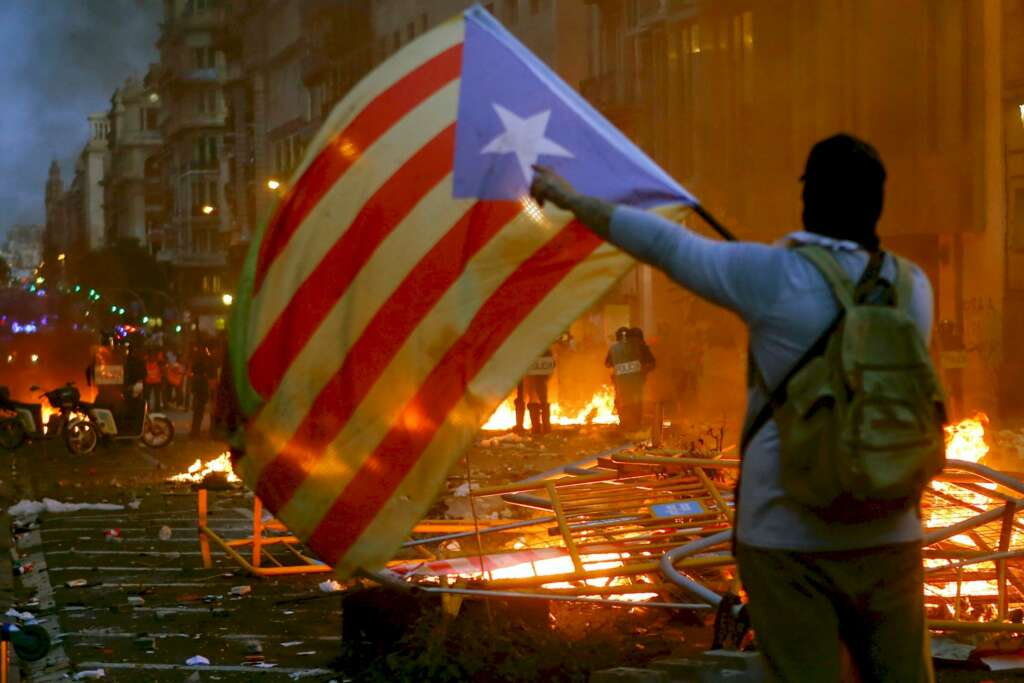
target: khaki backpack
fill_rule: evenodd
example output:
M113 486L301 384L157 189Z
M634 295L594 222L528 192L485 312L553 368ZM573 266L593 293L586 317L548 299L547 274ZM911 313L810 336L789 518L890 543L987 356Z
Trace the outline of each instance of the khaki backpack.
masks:
M840 315L773 393L765 409L768 417L754 420L743 441L748 444L755 431L774 414L780 437L781 483L788 496L829 520L853 522L876 518L917 503L929 480L942 470L945 462L944 425L944 393L922 338L909 313L912 296L913 278L910 263L896 256L898 275L893 287L878 277L884 256L878 252L871 260L862 280L855 285L829 251L819 246L801 246L797 250L823 274L839 304Z

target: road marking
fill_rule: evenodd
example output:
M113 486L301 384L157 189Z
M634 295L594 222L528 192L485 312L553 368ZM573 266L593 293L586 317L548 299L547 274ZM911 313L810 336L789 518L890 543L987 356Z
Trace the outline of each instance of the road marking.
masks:
M41 550L27 553L22 556L33 564L33 571L21 576L22 585L33 591L40 604L36 609L39 613L55 611L56 605L53 595L53 588L49 580L49 573L45 555ZM70 667L70 662L61 644L52 645L47 656L41 660L27 665L31 671L30 680L46 683L50 681L62 680ZM41 624L48 632L53 641L59 636L59 618L47 619ZM28 533L28 539L35 541L30 545L34 548L41 548L42 543L38 529Z
M298 638L291 634L227 634L203 633L203 639L244 640L284 641L299 640L303 641L336 642L341 640L341 636L306 636ZM134 639L140 637L138 632L112 632L83 630L61 633L61 637L91 638L98 639ZM194 639L195 633L162 633L146 632L146 636L156 639L166 639L179 638Z
M78 669L94 669L101 668L114 670L121 669L134 669L172 671L202 671L225 672L238 672L278 674L296 674L302 676L326 675L336 673L328 669L317 668L315 669L284 667L261 668L253 666L227 665L217 665L191 666L179 664L168 664L133 662L83 662L78 665Z
M154 572L197 572L202 571L196 567L144 567L122 566L94 566L75 566L53 567L49 568L49 573L70 571L81 572L94 572L98 571L109 572L121 571L127 573ZM221 572L217 572L209 576L213 577L218 576Z
M66 555L128 555L140 557L169 557L173 558L188 555L201 555L201 551L167 551L121 550L99 550L79 549L74 548L65 550L52 550L47 553L49 556Z

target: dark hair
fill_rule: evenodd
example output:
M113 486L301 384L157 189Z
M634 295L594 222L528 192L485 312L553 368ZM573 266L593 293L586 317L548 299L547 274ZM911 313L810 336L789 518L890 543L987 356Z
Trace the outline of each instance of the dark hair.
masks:
M622 326L616 330L615 335L616 340L622 341L627 337L629 332L629 328Z
M876 226L882 211L886 171L878 153L869 143L847 134L837 134L815 144L810 151L803 176L803 224L808 231L837 239L853 241L873 252L879 248Z

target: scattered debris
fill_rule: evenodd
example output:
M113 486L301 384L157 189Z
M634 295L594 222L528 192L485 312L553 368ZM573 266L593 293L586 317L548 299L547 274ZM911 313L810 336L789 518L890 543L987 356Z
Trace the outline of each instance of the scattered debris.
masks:
M21 612L11 607L5 614L6 616L15 618L25 623L36 623L36 618L31 612Z
M299 645L303 643L303 641L297 640L295 641L289 641L281 643L281 646L286 648L293 647Z
M339 591L343 588L341 584L337 581L332 579L319 583L319 588L321 592L327 593L331 593Z
M89 670L84 670L79 672L74 675L73 680L101 679L106 677L105 669L100 668L99 669Z
M201 655L196 655L187 659L185 663L189 666L210 666L210 660L205 657Z
M48 498L44 498L41 502L24 499L7 509L8 514L15 518L35 516L43 512L56 513L78 512L84 510L114 511L123 510L124 505L104 503L67 503Z
M88 585L88 580L81 578L69 580L65 582L65 586L69 588L73 588L84 587Z
M120 543L124 540L122 536L119 528L112 528L105 531L104 534L105 541L109 543Z
M145 604L145 600L140 596L134 595L132 596L128 596L127 600L130 605L134 607L140 607Z
M169 541L172 536L172 531L169 526L164 525L160 529L158 533L158 538L162 541Z
M127 504L130 509L134 510L138 510L141 506L141 500L137 499L134 499Z
M230 588L230 594L234 596L244 596L249 594L253 591L250 585L241 585Z

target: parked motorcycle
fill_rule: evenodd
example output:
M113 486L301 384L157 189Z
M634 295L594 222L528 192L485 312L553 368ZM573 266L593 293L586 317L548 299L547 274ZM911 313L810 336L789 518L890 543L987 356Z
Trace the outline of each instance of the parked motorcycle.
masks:
M83 412L79 392L72 382L44 393L38 398L45 398L56 411L44 424L42 403L27 403L11 400L8 387L0 387L0 412L7 414L0 419L0 446L10 450L16 449L27 441L37 441L62 439L69 451L75 454L88 454L94 450L98 441L98 431ZM29 389L34 392L39 390L39 386L33 386Z
M141 399L141 390L136 394L133 387L133 395L116 414L111 408L97 406L89 403L82 403L82 408L91 423L103 440L141 440L143 444L151 448L161 448L166 446L172 441L174 434L173 423L163 413L150 413L146 402Z

